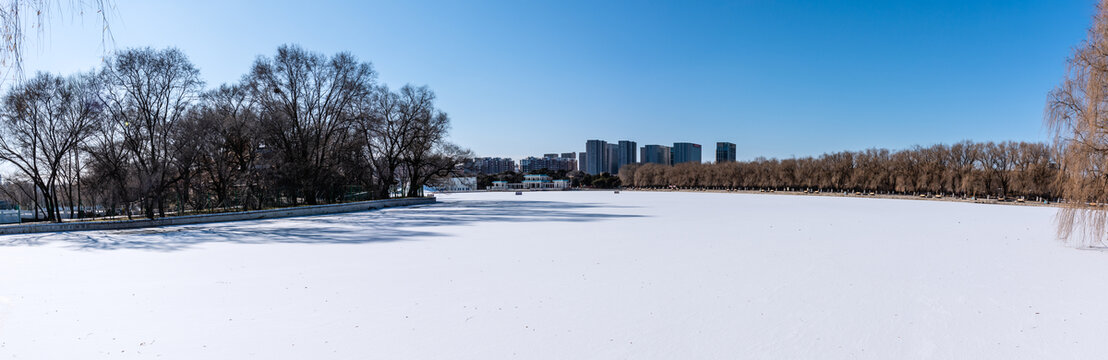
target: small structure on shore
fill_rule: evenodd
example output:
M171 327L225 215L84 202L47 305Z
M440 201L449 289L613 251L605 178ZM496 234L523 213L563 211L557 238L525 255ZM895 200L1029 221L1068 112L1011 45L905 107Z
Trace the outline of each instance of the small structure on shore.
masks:
M549 175L525 175L524 180L520 183L509 183L506 181L493 181L489 189L495 191L520 190L522 189L531 190L564 190L569 188L569 180L553 180Z

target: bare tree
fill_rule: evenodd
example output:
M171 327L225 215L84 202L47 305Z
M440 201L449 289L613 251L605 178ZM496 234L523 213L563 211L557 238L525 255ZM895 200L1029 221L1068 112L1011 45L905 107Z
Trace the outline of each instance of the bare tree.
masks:
M258 136L257 111L248 89L240 85L224 85L203 95L203 104L194 115L198 125L190 136L198 140L199 155L198 160L199 169L204 172L206 181L210 189L214 193L216 206L229 207L236 187L241 188L240 198L243 207L249 206L246 198L255 196L257 177L256 167L259 156L258 149L262 141Z
M173 157L172 135L175 127L186 115L198 96L203 84L198 71L181 50L173 48L161 50L143 48L125 50L109 58L101 74L104 84L103 99L110 111L113 124L123 136L123 145L133 159L146 218L155 217L155 207L163 217L166 210L165 196L166 190L172 181L170 167Z
M286 185L295 192L300 192L308 204L315 204L336 182L339 150L352 134L349 130L355 114L355 106L369 95L375 81L376 74L369 63L360 62L349 53L340 53L328 58L321 54L306 51L295 45L280 46L275 57L259 57L247 78L250 90L261 109L260 122L266 145L271 146L281 154L284 164L280 172Z
M377 191L376 198L385 198L389 197L393 187L400 184L397 178L399 171L404 163L405 152L412 147L416 137L411 135L415 132L416 123L408 117L406 107L410 107L398 93L390 91L386 86L380 86L375 88L372 94L360 108L356 126L365 144L365 157L367 162L373 169L372 176L367 183L368 187Z
M632 163L630 164L626 164L620 167L618 175L621 181L624 186L636 186L636 174L638 170L642 167L642 164Z
M41 194L47 219L60 221L58 190L66 161L70 159L93 130L100 115L100 107L92 94L89 76L77 76L66 78L40 73L24 84L16 86L4 99L4 110L0 122L0 158L16 166L32 183Z
M106 207L108 215L126 214L128 218L132 217L130 204L138 198L137 187L133 179L134 167L125 147L122 131L113 121L103 121L98 127L84 151L89 157L89 171L88 176L91 190L100 195L100 204Z
M189 113L178 121L170 130L168 167L165 171L167 188L172 189L176 198L179 210L188 207L198 210L204 210L212 207L208 200L200 167L202 162L206 159L208 142L213 135L199 109L193 107Z
M423 196L422 186L435 176L445 176L454 172L456 165L460 164L468 152L452 144L444 144L449 126L449 116L434 107L435 94L426 86L414 87L409 85L401 88L399 94L399 109L401 121L407 124L400 126L409 130L403 135L409 138L401 149L402 159L407 177L408 191L407 196L412 197Z

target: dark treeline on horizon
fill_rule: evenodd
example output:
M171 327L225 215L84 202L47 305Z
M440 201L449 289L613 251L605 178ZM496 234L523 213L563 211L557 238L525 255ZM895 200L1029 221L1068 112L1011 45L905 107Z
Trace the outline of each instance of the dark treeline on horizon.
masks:
M435 95L428 87L405 86L394 91L379 83L371 65L343 52L328 57L293 45L280 47L273 56L260 56L239 82L206 91L198 70L179 49L127 49L109 57L99 71L68 76L40 73L13 86L4 94L0 110L0 159L17 169L1 188L3 196L47 220L98 215L134 215L135 211L148 218L205 210L231 211L405 196L422 196L423 185L452 174L469 152L446 141L450 118L434 106Z
M1030 199L1056 199L1060 196L1056 186L1059 168L1049 145L1041 143L1018 142L982 143L964 141L950 145L943 144L897 151L874 149L830 153L815 157L780 159L757 159L753 161L705 164L699 163L683 163L672 166L657 164L630 164L620 168L619 177L623 186L643 188L771 189L780 190L862 191L889 194L945 194L956 196L1026 197Z

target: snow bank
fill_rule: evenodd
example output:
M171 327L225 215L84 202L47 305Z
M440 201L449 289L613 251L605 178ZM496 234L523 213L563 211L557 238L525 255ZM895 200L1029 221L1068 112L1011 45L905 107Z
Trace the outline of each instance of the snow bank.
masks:
M1108 309L1102 305L1108 253L1068 248L1053 239L1053 208L979 205L945 202L764 195L677 193L550 192L457 194L443 196L437 205L336 215L133 230L0 237L0 358L413 358L487 359L736 358L1093 358L1108 352Z

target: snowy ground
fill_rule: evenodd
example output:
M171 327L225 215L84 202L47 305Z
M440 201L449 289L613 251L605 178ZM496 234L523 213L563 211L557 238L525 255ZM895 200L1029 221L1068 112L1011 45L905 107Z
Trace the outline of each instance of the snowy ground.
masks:
M946 358L1096 358L1108 353L1107 252L1071 249L1052 239L1054 208L984 205L944 202L766 195L674 193L549 192L448 195L438 205L338 215L137 230L0 237L0 358L62 359L67 358L455 359Z

